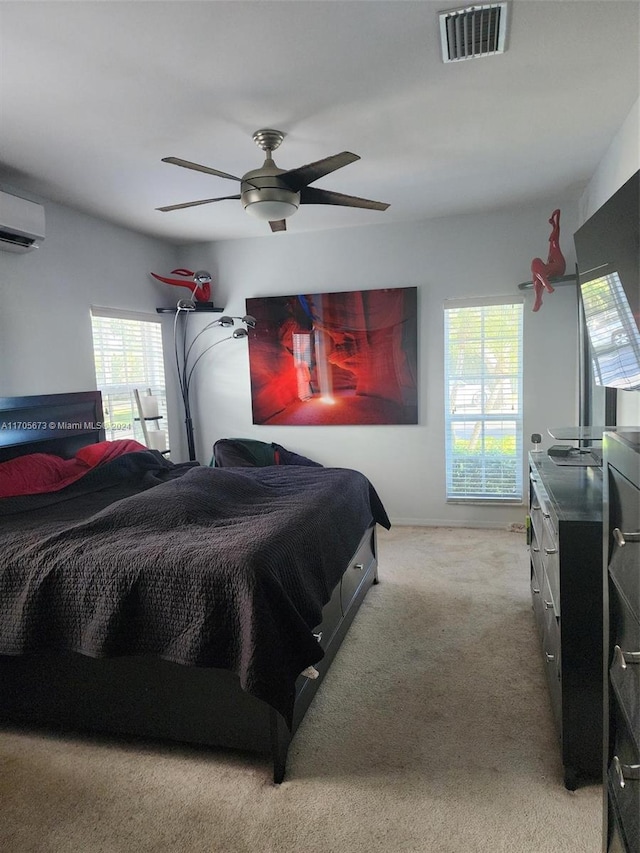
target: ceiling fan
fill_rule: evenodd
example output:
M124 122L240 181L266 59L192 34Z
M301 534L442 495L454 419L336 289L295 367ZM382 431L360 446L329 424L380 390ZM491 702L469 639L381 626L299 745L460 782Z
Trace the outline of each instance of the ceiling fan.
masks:
M208 174L240 182L240 194L200 200L161 207L156 209L165 212L231 199L241 200L244 208L248 213L264 221L268 221L273 232L286 231L286 219L297 211L300 204L327 204L384 211L388 208L388 204L308 186L313 182L334 171L360 159L358 155L346 151L291 170L283 170L277 167L271 153L278 148L286 135L280 131L271 129L260 129L251 136L258 146L267 153L262 167L248 172L240 178L225 172L175 157L166 157L161 161Z

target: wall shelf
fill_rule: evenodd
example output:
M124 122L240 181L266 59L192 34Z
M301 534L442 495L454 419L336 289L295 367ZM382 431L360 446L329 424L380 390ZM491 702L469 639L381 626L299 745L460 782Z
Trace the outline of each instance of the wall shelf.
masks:
M224 309L223 308L214 306L213 303L195 303L194 313L222 313ZM160 307L156 308L156 312L162 314L175 314L178 308L172 305L171 307Z
M573 283L577 282L577 276L574 274L553 278L554 277L549 278L549 282L553 285L561 285ZM517 285L518 289L523 290L533 288L533 283L530 279L529 281L523 282Z

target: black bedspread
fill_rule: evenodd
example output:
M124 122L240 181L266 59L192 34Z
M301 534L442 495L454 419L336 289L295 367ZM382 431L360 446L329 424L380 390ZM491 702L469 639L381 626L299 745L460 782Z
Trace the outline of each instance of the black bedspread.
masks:
M365 476L352 470L287 466L233 469L174 466L152 451L128 454L100 467L57 494L0 500L0 654L17 655L46 649L71 650L92 656L154 654L181 664L226 668L238 674L243 689L275 707L290 724L296 676L306 667L322 659L323 652L310 631L321 621L321 612L366 529L373 521L390 526L377 494Z

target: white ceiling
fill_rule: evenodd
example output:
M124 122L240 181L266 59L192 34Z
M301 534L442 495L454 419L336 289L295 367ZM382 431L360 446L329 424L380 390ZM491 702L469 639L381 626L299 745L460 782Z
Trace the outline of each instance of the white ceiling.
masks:
M271 239L288 239L245 214L238 200L167 213L155 211L157 206L238 193L237 183L160 162L163 156L176 156L238 175L261 165L263 156L250 137L257 128L274 127L287 134L274 159L281 168L290 169L344 150L358 153L363 159L319 180L314 186L391 203L387 212L305 204L288 223L290 233L481 211L582 188L639 95L639 2L628 0L512 0L506 54L448 64L441 61L437 12L458 7L449 0L258 0L143 2L7 2L0 2L0 188L16 187L148 234L179 243L263 235Z

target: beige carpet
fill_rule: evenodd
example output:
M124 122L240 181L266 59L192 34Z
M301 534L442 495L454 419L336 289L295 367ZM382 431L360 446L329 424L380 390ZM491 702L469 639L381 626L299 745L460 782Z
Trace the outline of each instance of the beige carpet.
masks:
M291 747L287 781L278 787L271 784L269 762L259 757L152 744L84 740L6 730L0 732L0 849L5 853L272 853L423 853L596 853L600 848L601 788L589 785L573 793L565 791L528 594L528 559L523 535L506 531L429 528L397 528L379 534L381 583L371 590Z

